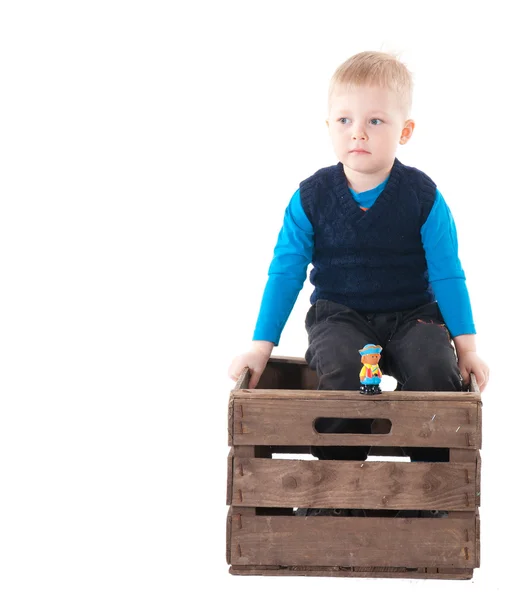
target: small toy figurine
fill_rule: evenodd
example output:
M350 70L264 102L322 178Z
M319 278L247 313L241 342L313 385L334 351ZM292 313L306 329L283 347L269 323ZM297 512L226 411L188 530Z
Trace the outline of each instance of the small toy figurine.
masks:
M372 344L367 344L361 349L359 351L363 365L359 376L360 380L360 393L363 394L373 395L380 394L381 390L379 386L382 376L382 372L378 365L381 355L382 348L380 346Z

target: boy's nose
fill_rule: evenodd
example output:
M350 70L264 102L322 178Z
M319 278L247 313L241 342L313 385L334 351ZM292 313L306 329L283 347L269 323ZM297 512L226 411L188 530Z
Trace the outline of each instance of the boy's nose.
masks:
M360 129L356 129L355 131L354 129L351 135L352 139L357 140L367 140L367 136L366 132Z

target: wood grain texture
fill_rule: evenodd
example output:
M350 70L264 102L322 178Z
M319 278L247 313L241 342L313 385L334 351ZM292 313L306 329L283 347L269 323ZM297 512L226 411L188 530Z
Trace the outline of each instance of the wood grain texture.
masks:
M240 566L232 566L229 570L230 574L237 575L295 576L336 577L383 578L429 579L462 580L472 579L474 569L437 568L413 568L359 567L298 567Z
M475 490L473 495L475 498L475 505L478 507L481 503L481 458L479 450L461 449L450 449L450 464L459 463L469 463L469 477L472 477L473 472L475 475Z
M345 445L438 447L479 449L481 444L480 414L477 401L447 399L441 402L423 399L401 401L393 399L396 392L391 393L383 400L372 401L360 400L356 397L344 397L344 392L328 393L322 398L321 393L299 392L305 396L296 397L256 396L251 392L233 394L233 443L240 445L297 445L306 446ZM391 423L391 431L387 434L321 434L315 431L314 422L320 417L376 419L388 419Z
M231 542L232 520L232 507L229 507L226 520L226 562L231 565Z
M239 529L232 528L231 547L232 565L267 565L349 567L440 567L473 568L477 566L475 513L468 513L466 518L417 519L363 517L242 516ZM234 508L234 515L239 510Z
M272 357L269 360L265 369L258 383L257 389L317 389L319 381L316 372L310 369L303 359L288 357Z
M479 507L476 510L476 563L475 567L480 567L481 549L481 542L480 533L481 529Z
M227 459L227 481L226 504L231 506L232 502L233 480L233 467L234 453L233 448L231 448Z
M469 510L476 505L476 480L475 465L442 463L402 463L388 462L277 460L235 458L233 470L233 505L264 507L301 507L387 509L416 509Z
M287 399L306 400L345 400L362 402L366 404L374 404L390 400L398 402L417 401L434 401L438 402L453 401L472 403L480 401L480 395L473 392L457 392L385 391L375 396L362 395L359 391L335 390L270 389L257 389L234 389L230 394L232 398L237 399L251 398L256 399L272 399L283 400Z
M237 391L241 389L248 389L250 379L251 375L249 367L245 367L242 371L237 382L236 383L232 391Z
M234 399L230 398L228 406L228 445L231 446L233 445L233 421Z

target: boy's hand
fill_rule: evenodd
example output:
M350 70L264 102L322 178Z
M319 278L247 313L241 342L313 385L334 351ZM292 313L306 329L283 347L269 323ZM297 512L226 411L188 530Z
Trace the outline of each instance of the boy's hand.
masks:
M234 358L229 368L228 373L232 380L237 381L241 373L245 367L249 367L251 374L249 385L250 390L255 388L265 368L274 346L273 342L261 341L254 341L249 351Z
M489 368L485 362L479 357L475 351L467 351L462 353L458 354L458 362L464 384L468 385L470 378L470 373L474 373L480 392L484 392L489 379Z

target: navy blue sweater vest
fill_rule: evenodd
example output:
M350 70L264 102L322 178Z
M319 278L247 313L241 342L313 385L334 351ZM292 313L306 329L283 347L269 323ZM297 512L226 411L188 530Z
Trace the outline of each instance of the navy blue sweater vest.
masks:
M362 312L391 312L411 309L434 300L428 283L426 259L420 231L432 208L436 193L436 184L426 175L417 169L405 166L396 159L384 190L368 211L363 211L353 199L341 163L320 170L300 184L300 195L303 208L314 229L314 246L310 279L315 288L311 298L311 304L320 299L330 300Z

